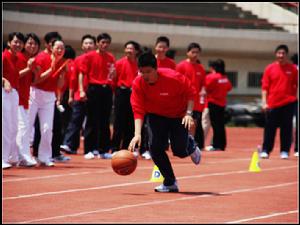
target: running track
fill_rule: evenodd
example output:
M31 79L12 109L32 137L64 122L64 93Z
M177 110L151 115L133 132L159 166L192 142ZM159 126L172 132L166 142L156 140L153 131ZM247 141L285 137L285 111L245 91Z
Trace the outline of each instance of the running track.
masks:
M132 223L257 223L281 223L298 224L299 208L298 200L299 196L298 181L298 159L291 155L290 160L280 160L279 155L279 134L276 138L275 148L269 160L260 160L262 171L258 173L250 173L248 169L253 151L262 140L262 128L227 128L228 146L226 152L203 152L201 164L196 167L189 158L183 159L176 158L170 155L174 170L178 180L180 193L154 193L153 188L160 183L153 183L149 181L153 167L153 162L139 158L137 170L131 176L119 176L112 172L109 160L98 159L84 160L82 154L82 147L79 155L71 155L72 159L69 163L58 164L53 168L38 167L32 168L11 168L3 171L2 182L2 219L3 223Z

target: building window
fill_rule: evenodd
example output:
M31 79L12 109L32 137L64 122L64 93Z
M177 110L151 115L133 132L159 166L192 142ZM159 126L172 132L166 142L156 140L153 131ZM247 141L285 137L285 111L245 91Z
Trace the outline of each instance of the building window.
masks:
M260 88L261 86L261 81L263 73L259 72L249 72L248 75L248 87L253 88Z
M236 89L238 82L238 73L236 72L230 71L226 71L226 74L231 83L234 89L235 87Z

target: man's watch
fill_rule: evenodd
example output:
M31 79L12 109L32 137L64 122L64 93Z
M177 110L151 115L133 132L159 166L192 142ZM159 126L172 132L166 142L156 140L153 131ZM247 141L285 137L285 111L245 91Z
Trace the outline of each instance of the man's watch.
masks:
M186 115L192 116L193 112L191 110L187 110Z

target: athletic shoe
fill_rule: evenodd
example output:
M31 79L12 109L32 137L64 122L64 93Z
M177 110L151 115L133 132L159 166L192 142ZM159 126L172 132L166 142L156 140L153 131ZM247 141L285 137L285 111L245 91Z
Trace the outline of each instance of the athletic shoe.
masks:
M95 155L94 156L99 156L100 154L98 150L94 150L91 152ZM100 157L98 157L98 158L99 158Z
M178 185L177 187L177 182L173 183L175 184L169 186L165 186L164 184L162 184L154 188L155 192L160 192L164 193L169 192L179 192Z
M53 158L53 161L56 162L65 162L70 160L72 158L62 155L62 154L58 156Z
M64 151L71 151L71 150L68 145L60 145L60 148Z
M259 158L268 159L269 157L269 156L267 152L262 151L259 156L261 157Z
M48 167L53 167L55 164L53 162L49 161L40 161L40 165Z
M90 152L84 155L85 160L86 159L94 159L95 156L94 155L92 152Z
M2 169L6 169L11 167L13 166L9 163L5 163L7 162L2 161Z
M33 166L37 165L37 164L36 160L32 159L24 159L18 162L18 166L32 167Z
M112 154L110 153L103 153L98 156L98 157L102 159L111 159L112 158Z
M73 150L70 149L69 146L65 145L60 145L60 150L63 151L68 154L77 154L77 151Z
M145 151L142 155L142 157L146 159L146 160L150 160L152 158L150 152L149 151Z
M280 154L281 159L288 159L289 157L289 153L285 151L282 151Z
M196 148L194 152L190 155L192 160L195 165L198 165L200 163L201 159L201 152L198 146L196 146Z
M221 149L217 148L212 147L214 146L208 146L204 148L206 149L204 150L209 151L221 151Z
M205 149L207 151L213 151L211 150L215 148L212 146L206 146Z
M294 155L296 157L300 156L299 155L298 152L295 152Z

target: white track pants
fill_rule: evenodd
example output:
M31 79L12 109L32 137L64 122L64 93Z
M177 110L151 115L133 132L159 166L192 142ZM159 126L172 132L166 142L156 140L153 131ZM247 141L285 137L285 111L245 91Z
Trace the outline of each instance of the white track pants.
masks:
M20 160L25 159L31 158L30 145L30 136L29 117L29 111L24 108L23 106L19 106L18 111L18 127L17 142L19 153Z
M41 90L31 86L30 94L29 107L29 129L30 127L29 137L34 127L35 118L37 114L39 116L40 126L41 138L38 150L38 159L43 162L49 162L52 156L52 145L51 147L53 133L52 133L54 114L54 106L56 97L54 92L50 92Z
M2 88L2 161L7 162L18 162L18 150L16 140L18 128L18 113L19 99L18 92L14 89L12 89L12 91L8 93Z
M208 107L206 108L204 108L204 110L202 114L202 124L204 135L204 142L206 141L211 125L209 114L209 110Z

